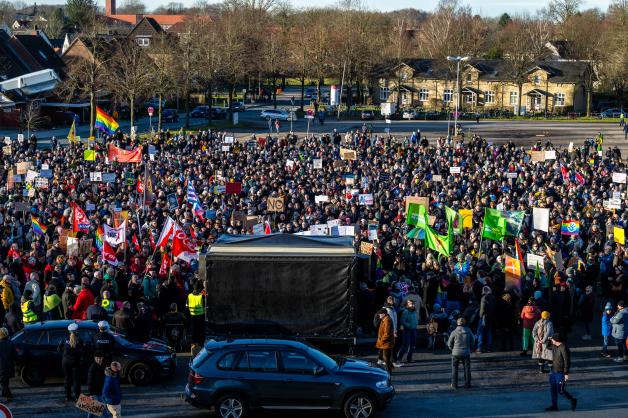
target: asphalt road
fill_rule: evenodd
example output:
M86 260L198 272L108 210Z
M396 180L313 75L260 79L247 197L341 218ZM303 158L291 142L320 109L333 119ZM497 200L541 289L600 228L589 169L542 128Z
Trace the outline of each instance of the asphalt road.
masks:
M398 394L389 408L377 415L382 418L449 417L527 417L544 416L544 408L550 404L547 374L538 375L534 360L520 357L517 352L500 352L472 356L473 389L452 391L449 386L450 378L450 355L442 349L433 354L420 349L414 363L395 370L392 378ZM628 364L617 364L600 356L598 347L578 347L572 350L572 368L568 388L574 396L579 397L578 411L572 415L586 417L612 417L625 416L628 409L628 398L625 394L628 387ZM187 377L188 355L180 355L176 373L173 378L147 387L133 387L125 384L123 388L123 417L182 417L208 417L208 411L196 409L182 401L181 396ZM12 384L15 400L9 404L15 417L32 417L69 418L84 416L73 405L63 402L63 388L60 380L52 381L42 388L23 387L18 379L13 379ZM294 418L294 412L269 412L254 415L266 418ZM338 414L309 413L299 411L301 418L328 417L339 417ZM559 400L559 407L567 409L569 404L564 400ZM370 355L362 358L373 361L375 357ZM564 412L552 414L556 416L568 415Z

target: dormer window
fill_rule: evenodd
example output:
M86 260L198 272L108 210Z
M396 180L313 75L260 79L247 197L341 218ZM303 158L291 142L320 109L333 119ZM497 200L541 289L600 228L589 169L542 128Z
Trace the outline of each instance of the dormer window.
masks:
M472 74L470 73L469 72L466 76L466 81L467 83L471 83L472 81Z
M533 79L533 83L536 85L540 85L541 83L541 76L539 75L535 75Z

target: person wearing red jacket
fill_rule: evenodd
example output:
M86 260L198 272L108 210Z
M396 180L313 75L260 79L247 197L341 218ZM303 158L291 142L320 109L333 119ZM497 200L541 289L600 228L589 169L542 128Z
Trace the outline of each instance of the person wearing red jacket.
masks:
M521 315L523 329L522 342L522 352L519 354L522 356L526 356L533 328L535 323L540 319L541 315L540 308L536 305L536 301L534 298L530 298L527 305L522 308Z
M86 320L87 309L89 306L94 304L94 297L89 287L89 283L87 278L83 278L82 283L82 288L78 295L75 303L72 309L72 319Z

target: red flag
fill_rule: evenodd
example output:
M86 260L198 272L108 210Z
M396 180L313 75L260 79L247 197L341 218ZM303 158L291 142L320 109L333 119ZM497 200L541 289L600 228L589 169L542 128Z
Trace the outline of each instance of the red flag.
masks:
M117 258L114 250L112 246L105 240L103 242L102 257L104 261L114 266L118 266L119 262Z
M169 216L165 223L159 238L156 245L160 247L165 247L173 234L177 226L175 222Z
M567 182L569 181L569 173L567 169L562 165L561 166L561 173L564 181Z
M228 182L230 183L226 183L225 188L226 186L226 190L225 190L227 194L238 194L241 192L242 188L242 183L238 182Z
M132 241L137 251L137 252L141 252L141 247L138 240L137 236L134 232L132 239Z
M163 278L164 278L168 276L168 272L170 268L171 264L171 260L167 253L165 251L162 255L162 258L160 268L158 275Z
M193 240L196 240L196 235L192 226L190 226L190 235Z
M132 150L128 151L117 147L110 143L108 150L108 158L109 162L130 163L140 163L142 156L142 145Z
M90 224L89 220L83 210L75 203L71 201L71 206L73 214L72 217L73 228L73 232L89 232L89 228Z
M525 275L525 264L523 258L522 252L517 238L515 238L515 247L517 255L518 260L519 258L521 269L524 275Z
M179 258L189 263L194 259L198 259L198 252L196 248L196 243L191 240L185 233L183 230L177 227L173 235L173 240L172 249L174 258L177 259Z
M575 174L575 178L582 187L585 183L585 180L583 176L578 172L576 170Z
M144 191L144 187L142 182L141 179L138 178L137 180L136 189L137 193L142 194L143 194Z
M272 233L272 230L269 222L267 221L265 221L264 235L265 234L267 235Z
M149 231L148 235L149 237L150 244L153 252L156 248L156 242L155 244L154 238L152 232Z

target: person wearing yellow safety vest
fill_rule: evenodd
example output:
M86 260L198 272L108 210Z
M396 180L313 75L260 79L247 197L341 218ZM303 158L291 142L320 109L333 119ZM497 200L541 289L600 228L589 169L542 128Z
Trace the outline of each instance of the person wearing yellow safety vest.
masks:
M203 282L199 281L195 284L193 292L188 295L186 306L188 307L190 315L191 329L192 334L190 344L203 346L204 343L205 335L205 303L204 296L202 292L203 288Z
M50 285L46 290L43 300L43 307L44 317L49 320L54 320L63 319L63 313L61 303L61 299L56 292L56 288L54 285Z
M30 289L26 289L22 297L21 302L22 318L24 325L27 325L36 322L38 319L38 317L34 310L32 299L32 292Z
M101 307L107 312L108 320L111 321L113 314L115 311L115 303L114 301L110 299L111 295L111 294L108 290L104 290L102 294L102 300L100 304Z

